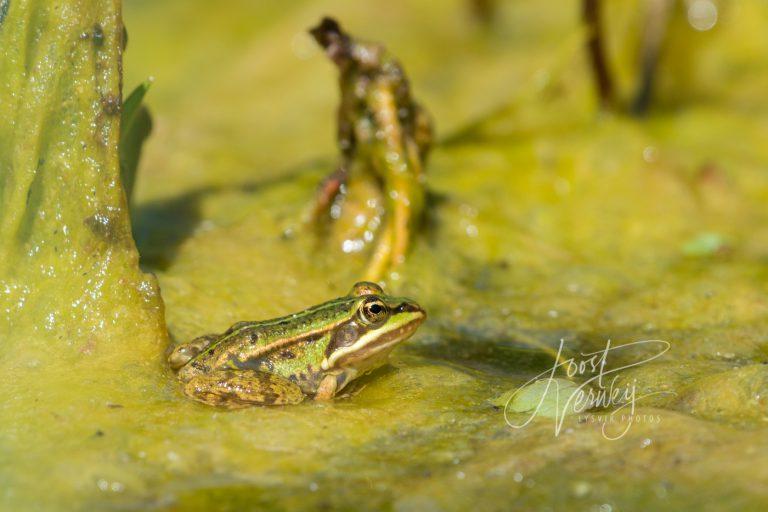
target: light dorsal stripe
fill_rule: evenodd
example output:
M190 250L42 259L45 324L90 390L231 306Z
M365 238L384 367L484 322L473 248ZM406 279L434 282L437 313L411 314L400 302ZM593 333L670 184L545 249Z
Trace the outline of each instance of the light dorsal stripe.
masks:
M330 309L346 299L340 298L307 309L300 314L294 314L263 321L256 321L233 332L225 336L220 337L217 341L208 346L205 350L198 354L194 359L198 359L212 352L231 338L237 335L243 330L251 328L266 328L277 325L282 322L295 320L297 316L301 316L306 313L314 314L325 309ZM347 319L343 319L331 325L321 327L311 332L303 332L295 336L285 339L289 343L306 335L312 335L324 330L334 328L342 323ZM267 345L255 353L262 355L262 349L266 352L270 351L272 345ZM285 346L280 339L280 346Z
M291 345L301 341L306 338L310 338L319 334L324 334L329 330L334 329L344 323L349 321L348 317L333 323L310 331L302 332L294 336L283 338L258 349L250 353L248 357L250 359L255 359L263 356L271 352Z

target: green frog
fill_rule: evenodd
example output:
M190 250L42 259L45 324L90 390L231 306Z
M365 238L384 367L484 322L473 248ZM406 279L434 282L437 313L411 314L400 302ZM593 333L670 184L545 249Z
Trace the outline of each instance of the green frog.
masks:
M352 38L332 18L325 18L309 32L339 69L341 97L337 118L337 137L341 158L338 168L321 185L309 218L316 219L327 210L337 220L342 214L345 193L363 180L379 188L383 199L381 208L366 223L371 228L358 241L362 244L373 240L373 230L378 231L365 279L375 281L381 279L386 270L403 263L415 228L422 216L426 193L424 167L433 137L430 115L412 97L407 77L398 61L379 44L363 42ZM363 204L377 203L376 193L368 193ZM347 216L357 219L366 217L353 210Z
M349 294L291 315L271 320L237 323L223 334L202 336L174 348L168 359L173 370L177 371L186 395L205 404L233 409L256 405L273 405L296 404L311 396L318 400L330 400L354 379L384 364L393 348L413 334L426 317L425 311L415 302L409 299L386 295L378 285L368 282L358 282Z

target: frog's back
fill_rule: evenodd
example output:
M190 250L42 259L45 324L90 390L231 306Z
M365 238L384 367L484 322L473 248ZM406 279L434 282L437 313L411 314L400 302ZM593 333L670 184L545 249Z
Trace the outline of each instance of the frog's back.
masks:
M315 359L318 355L322 356L321 340L329 335L329 332L345 318L350 307L350 299L336 299L319 305L298 313L265 321L241 322L235 324L223 334L205 336L192 341L189 345L194 345L199 339L210 342L179 371L180 377L185 378L220 369L253 369L288 374L292 372L294 367L302 367L308 363L307 358Z

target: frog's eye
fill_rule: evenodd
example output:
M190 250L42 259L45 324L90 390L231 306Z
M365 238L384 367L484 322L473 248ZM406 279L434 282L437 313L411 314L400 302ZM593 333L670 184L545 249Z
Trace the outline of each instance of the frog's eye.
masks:
M372 298L365 301L361 306L359 311L361 320L366 324L370 325L374 325L382 323L389 317L389 309L385 303L380 299L376 298Z

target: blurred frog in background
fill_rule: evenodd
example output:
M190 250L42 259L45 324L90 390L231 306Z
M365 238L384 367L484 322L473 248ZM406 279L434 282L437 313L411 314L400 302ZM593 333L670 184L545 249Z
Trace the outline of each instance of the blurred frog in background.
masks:
M347 252L361 250L371 242L374 246L364 278L371 281L380 281L388 270L404 262L412 238L423 213L425 202L425 185L424 166L433 138L432 122L426 111L413 100L408 81L400 64L380 44L357 41L344 32L334 19L326 18L309 32L338 68L341 99L337 117L338 127L337 139L341 157L338 168L321 183L309 220L315 223L328 216L334 220L355 218L358 225L364 223L364 234L356 240L346 240L343 248ZM365 211L356 211L347 196L355 191L357 203L364 205Z

